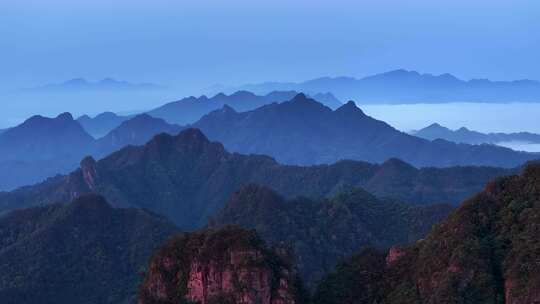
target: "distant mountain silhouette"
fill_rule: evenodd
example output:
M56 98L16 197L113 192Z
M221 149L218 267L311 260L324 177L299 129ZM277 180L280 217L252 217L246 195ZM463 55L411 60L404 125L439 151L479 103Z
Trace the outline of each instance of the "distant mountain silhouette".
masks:
M184 128L177 125L169 124L162 119L152 117L147 114L141 114L123 122L117 127L101 138L97 140L98 155L104 156L120 149L128 145L143 145L158 133L168 133L172 135L175 135Z
M313 94L323 92L330 92L338 98L342 100L354 99L363 104L381 103L386 104L419 103L472 102L540 102L540 82L531 80L503 81L492 81L485 79L475 79L467 81L461 80L450 74L435 75L429 74L421 74L415 71L409 71L401 69L358 79L350 77L325 77L298 83L288 83L272 82L242 86L232 90L241 89L251 91L257 94L263 94L277 90L291 90Z
M540 301L539 285L540 277L538 225L540 214L540 165L532 164L527 167L521 175L495 179L481 192L465 202L446 220L435 227L423 240L405 247L395 247L385 253L370 250L359 253L338 267L336 272L328 276L322 283L313 298L316 304L340 303L386 303L390 304L417 303L536 303ZM360 299L355 302L349 299Z
M76 78L74 79L68 80L62 83L50 84L33 88L23 89L27 92L35 92L39 93L48 92L91 91L140 91L164 89L161 86L149 83L132 83L125 81L121 81L110 78L106 78L96 82L92 82L82 78Z
M120 116L114 113L110 112L104 112L100 114L93 117L86 115L80 116L77 120L85 130L95 138L101 137L105 135L113 129L119 126L123 122L133 117L131 116Z
M51 176L68 172L77 168L80 159L94 151L95 141L73 118L70 113L64 113L54 118L50 118L39 116L33 116L21 124L11 128L0 134L0 191L13 189L20 186L40 182Z
M420 130L411 132L413 135L430 140L439 139L439 138L458 143L479 144L487 143L488 144L495 144L503 142L508 142L515 141L531 143L540 143L540 134L536 134L527 132L511 133L483 133L470 130L464 127L454 130L449 129L438 124L436 123Z
M73 118L70 113L64 113L54 118L48 118L40 116L33 116L21 124L6 131L0 135L0 161L4 160L23 160L28 161L47 160L61 158L68 160L76 161L87 152L87 147L92 145L93 139Z
M188 97L181 100L169 103L148 112L151 116L161 118L171 123L183 125L192 123L198 120L203 116L226 105L230 106L236 110L241 112L255 109L262 106L273 103L280 103L291 99L299 93L292 91L272 91L263 96L259 96L247 91L239 91L229 95L220 93L210 98L204 96L198 97ZM337 107L342 104L332 95L328 93L324 94L318 94L313 97L324 103L331 107Z
M3 304L66 303L131 303L136 296L140 273L146 265L154 250L171 235L177 232L177 228L165 219L149 212L137 209L114 209L101 197L94 195L79 197L69 205L55 204L12 212L0 218L0 299Z
M347 190L330 199L315 201L301 198L288 201L270 189L256 185L247 185L233 195L224 208L212 221L212 226L239 225L248 229L255 229L264 240L271 244L292 244L298 263L299 270L304 281L310 285L317 282L328 272L333 270L337 261L349 256L367 246L375 246L379 248L385 248L395 245L410 243L424 237L433 225L444 219L453 208L443 205L425 206L413 206L389 200L379 200L372 195L360 189Z
M49 118L38 116L34 116L18 126L9 129L0 135L0 190L10 190L24 185L28 185L43 181L48 177L67 173L77 168L81 159L90 154L98 159L128 145L140 145L145 143L155 135L163 132L173 134L178 133L182 128L178 126L169 124L161 119L149 117L146 113L127 119L106 135L96 140L86 132L78 122L74 120L69 113L64 113L55 118ZM113 115L106 114L103 116L118 117Z
M174 136L163 133L156 136L144 146L129 146L99 161L89 157L83 160L79 169L66 176L58 176L39 184L0 194L0 212L61 201L68 201L82 193L95 192L104 195L113 206L145 208L167 216L184 229L192 229L205 224L207 219L221 209L231 194L245 184L254 183L269 187L288 198L299 196L317 199L333 195L351 187L363 187L381 197L387 197L411 203L429 204L434 203L456 203L482 188L485 183L494 177L508 174L509 170L479 167L463 167L443 169L416 169L394 159L380 166L362 162L345 161L330 165L308 167L282 166L268 156L235 154L227 152L221 144L209 141L198 129L187 129ZM410 168L401 171L400 167Z
M269 155L286 164L298 164L302 165L331 163L343 159L352 159L379 163L391 158L399 158L419 167L430 166L443 167L461 165L482 165L506 167L515 167L529 160L539 158L540 155L514 151L507 148L488 145L474 145L458 144L442 140L429 141L400 132L384 122L371 118L365 114L351 101L334 111L301 93L291 100L278 104L271 104L251 111L239 113L228 107L224 107L205 116L191 126L201 129L209 138L223 143L228 150L247 154L252 153Z

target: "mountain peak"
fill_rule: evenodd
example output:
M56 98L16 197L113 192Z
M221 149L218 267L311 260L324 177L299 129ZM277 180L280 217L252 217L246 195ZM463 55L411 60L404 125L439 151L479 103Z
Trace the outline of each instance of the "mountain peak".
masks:
M298 93L293 99L293 101L298 101L296 102L304 101L308 100L308 97L303 93Z
M66 112L59 114L56 118L56 119L61 120L70 121L74 120L72 114L68 112Z
M209 139L202 133L202 131L196 128L190 128L180 132L176 137L177 141L187 142L206 143L210 143Z
M422 130L449 130L449 129L443 126L438 123L433 123L427 127L426 127Z
M125 122L137 122L148 121L157 120L157 118L155 118L146 113L142 113L137 115L133 118ZM159 120L161 120L160 118Z
M217 94L213 97L211 98L214 99L220 99L225 98L228 96L222 92L221 92Z
M230 96L230 97L241 98L252 98L257 96L253 93L245 90L239 90L241 91L237 91L231 95Z
M337 113L355 113L360 114L363 116L365 116L364 112L359 108L357 106L354 101L351 100L341 106L334 111Z

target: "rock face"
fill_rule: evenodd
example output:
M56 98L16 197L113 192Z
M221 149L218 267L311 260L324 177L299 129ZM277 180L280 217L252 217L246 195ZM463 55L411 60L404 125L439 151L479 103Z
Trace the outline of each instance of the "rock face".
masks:
M498 179L488 185L485 190L466 202L445 221L438 226L423 240L407 248L390 250L389 254L379 253L363 253L353 258L338 268L337 272L324 280L314 298L316 303L388 303L504 303L509 304L540 303L540 240L538 236L540 231L540 165L529 165L522 175ZM380 284L376 286L365 282L351 287L350 277L366 276L368 274ZM364 301L356 301L365 288L376 288L376 292ZM387 261L374 270L371 260L382 260ZM367 256L376 256L369 260Z
M281 256L266 248L262 242L253 231L248 231L232 226L219 230L211 230L181 235L171 240L156 253L150 264L149 271L140 289L139 296L139 304L168 303L184 303L188 301L204 304L223 304L228 303L253 304L257 303L266 304L291 304L300 303L302 291L296 278L294 269L286 257Z

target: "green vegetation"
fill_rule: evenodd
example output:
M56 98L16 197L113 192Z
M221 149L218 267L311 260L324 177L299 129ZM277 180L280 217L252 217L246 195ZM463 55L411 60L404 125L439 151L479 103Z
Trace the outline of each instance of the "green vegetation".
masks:
M5 304L48 304L79 303L83 304L128 303L134 299L140 276L153 250L168 237L176 231L175 227L163 218L145 211L133 209L113 209L101 197L91 195L82 197L67 206L58 204L12 212L0 219L0 303Z
M344 263L321 284L315 297L317 303L334 303L335 298L346 299L340 303L489 303L535 303L539 301L540 265L538 261L540 253L540 165L529 165L521 176L515 176L499 179L489 184L485 191L467 201L447 220L435 228L425 239L403 250L404 254L395 261L384 265L382 274L373 272L373 262L368 253L361 254ZM372 288L375 284L367 282L351 287L351 277L364 277L369 274L379 276L381 284L377 286L373 296L362 298L357 296L359 291Z

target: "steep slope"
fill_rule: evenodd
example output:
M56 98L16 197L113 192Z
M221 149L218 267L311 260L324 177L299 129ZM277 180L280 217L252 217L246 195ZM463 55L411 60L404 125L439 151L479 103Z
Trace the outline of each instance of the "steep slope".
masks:
M264 240L272 244L291 244L298 259L298 267L304 281L310 285L320 280L322 276L334 268L337 261L351 255L364 247L371 246L382 248L413 242L425 236L433 224L437 223L446 217L452 207L441 205L422 207L416 207L392 201L381 201L363 190L357 189L342 192L334 198L318 201L303 199L287 200L268 188L249 184L234 194L222 211L211 221L211 225L216 227L234 224L251 229L255 229Z
M242 86L240 89L252 91L257 94L263 94L275 90L292 90L313 94L323 92L330 92L341 100L356 99L363 103L380 104L440 103L451 102L540 102L540 82L529 80L503 81L491 81L487 79L474 79L466 81L449 74L436 75L426 74L400 69L359 79L348 77L324 77L299 83L287 83L273 82Z
M139 304L180 303L223 304L227 303L264 304L287 304L304 303L302 290L295 275L295 270L289 257L277 253L267 248L254 232L243 230L237 227L226 227L220 230L208 230L180 235L169 241L155 253L150 264L148 273L140 289L139 296Z
M93 117L86 115L77 118L77 122L90 134L95 138L98 138L104 136L112 130L117 127L121 125L121 123L131 118L130 116L120 116L114 113L110 112L105 112Z
M154 249L163 241L178 230L163 218L142 210L130 209L113 209L100 196L88 195L79 198L69 205L58 204L16 211L0 218L0 299L3 304L66 303L129 303L135 296L137 286L140 280L139 273L143 269Z
M148 112L149 115L164 119L169 122L183 125L192 123L198 120L205 115L226 105L231 107L238 111L242 112L255 109L268 104L283 102L289 100L298 93L294 91L275 91L269 92L262 96L256 95L247 91L238 91L230 95L220 93L210 98L204 96L198 97L188 97L181 100L169 103ZM325 104L334 108L342 104L332 94L328 93L314 95L314 98Z
M284 103L267 105L252 111L238 113L227 107L211 113L192 125L202 130L210 139L222 142L228 150L243 153L265 154L276 158L281 163L305 165L336 162L341 159L351 159L372 162L383 162L393 157L402 159L416 166L432 166L443 167L461 165L483 165L507 167L515 167L529 160L539 158L538 154L530 154L496 146L484 145L477 146L454 143L442 140L429 141L400 132L387 124L367 116L351 101L334 111L302 94L298 94L294 99Z
M339 268L337 272L326 279L319 289L315 303L506 303L510 304L525 303L535 303L540 301L539 274L540 242L538 238L540 210L540 165L528 165L522 175L497 179L488 185L485 190L464 203L450 218L439 225L422 241L406 248L393 248L388 254L368 252L358 255ZM372 290L371 295L362 297L361 290ZM349 280L357 277L356 281Z
M531 143L540 143L540 135L526 132L512 133L483 133L470 130L464 127L456 130L451 130L436 123L420 130L411 132L413 135L430 140L438 139L438 138L459 143L480 144L484 143L493 144L515 141Z
M232 193L248 182L270 187L286 197L304 196L316 199L333 195L347 188L365 186L381 197L389 197L412 203L457 203L457 198L469 195L481 189L487 181L497 176L507 174L508 170L493 168L482 168L414 169L409 171L407 177L402 177L401 172L392 170L394 161L381 165L350 161L343 161L335 164L308 167L284 166L266 156L236 154L227 152L221 144L209 141L198 129L187 129L175 136L160 134L145 145L127 147L97 162L92 158L85 158L81 163L81 168L68 175L52 178L43 183L6 193L0 193L0 212L8 210L59 201L68 201L82 193L95 192L103 194L113 206L132 206L145 208L167 216L184 229L192 229L205 224L208 217L214 215L225 203ZM386 175L391 183L385 185ZM397 173L401 178L391 178Z

